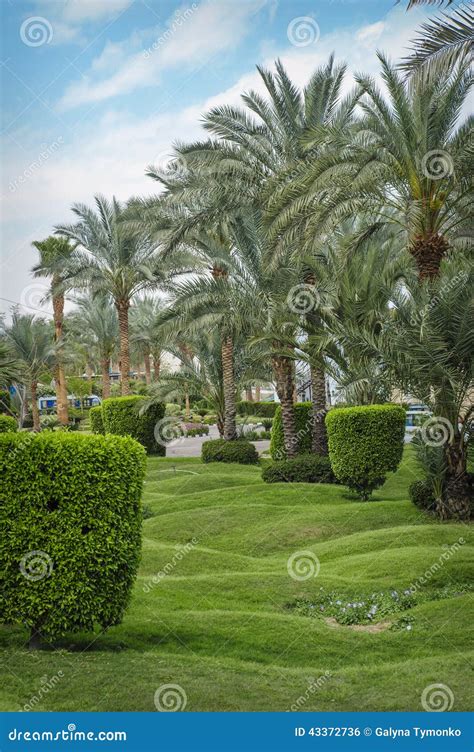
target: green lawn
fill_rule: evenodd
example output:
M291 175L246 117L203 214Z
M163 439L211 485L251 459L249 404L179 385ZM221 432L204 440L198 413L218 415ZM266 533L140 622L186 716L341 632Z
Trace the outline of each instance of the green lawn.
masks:
M440 524L420 513L407 499L407 486L417 475L408 453L401 468L368 503L359 503L343 487L318 485L265 485L257 467L202 465L199 460L150 459L144 498L145 510L143 560L131 605L122 625L103 635L74 635L34 653L25 650L26 630L0 628L2 674L0 710L19 710L35 696L42 695L34 710L154 711L154 692L163 684L178 684L187 695L187 710L288 710L298 702L301 710L420 710L422 689L433 683L447 684L454 696L453 710L468 710L472 671L472 595L453 592L472 580L472 532L464 524ZM323 612L311 618L290 608L297 601L317 601L323 587L350 601L375 592L403 591L428 570L461 537L466 542L436 570L423 589L423 601L410 610L411 628L390 629L406 612L386 617L382 631L360 631L325 621ZM313 551L320 561L319 576L296 582L287 572L288 556L302 549ZM61 677L52 689L38 691L54 676ZM167 565L168 574L153 584L153 577ZM319 688L313 682L325 674Z

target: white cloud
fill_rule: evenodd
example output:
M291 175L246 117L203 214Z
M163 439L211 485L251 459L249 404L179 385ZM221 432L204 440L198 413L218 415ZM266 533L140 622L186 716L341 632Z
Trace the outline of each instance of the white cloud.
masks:
M183 7L169 19L165 28L157 28L153 39L143 46L143 39L136 38L134 46L141 48L128 55L124 55L116 72L98 81L96 73L104 68L104 57L110 57L110 49L106 49L92 64L91 68L82 80L70 85L58 103L58 110L63 111L89 103L95 103L151 85L156 85L164 71L180 65L197 66L221 51L237 46L250 29L249 21L266 4L266 0L249 0L239 4L229 1L206 0L200 4L194 3Z
M382 21L363 27L357 32L356 37L357 41L362 42L367 41L371 42L379 39L383 32L385 28L386 24Z
M86 42L85 27L95 29L98 23L110 21L117 17L132 4L133 0L36 0L35 12L48 20L53 30L52 44L68 44L72 43L81 44Z

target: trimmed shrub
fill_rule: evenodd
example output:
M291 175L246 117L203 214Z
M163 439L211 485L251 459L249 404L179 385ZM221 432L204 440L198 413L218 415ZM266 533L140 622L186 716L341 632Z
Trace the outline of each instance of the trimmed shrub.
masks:
M91 408L89 412L90 419L91 429L94 434L105 434L105 430L102 415L102 410L101 406L97 406Z
M266 483L283 482L329 483L336 482L328 457L314 454L306 454L295 458L271 463L262 471L262 478Z
M5 389L0 389L0 414L6 414L10 413L11 405L11 399L10 392Z
M326 422L328 433L329 455L333 471L340 482L357 492L362 499L368 499L373 490L383 484L387 472L396 470L401 460L404 446L405 420L405 410L396 404L377 405L337 408L330 410L326 417Z
M417 480L410 484L409 489L409 495L411 500L417 507L426 511L435 511L436 507L436 502L433 491L432 484L427 480Z
M0 433L13 432L17 432L17 421L13 417L8 415L0 414Z
M294 404L294 409L297 440L298 438L297 454L306 454L311 453L312 437L312 409L313 407L311 402L304 402ZM278 405L274 416L271 433L271 440L270 451L272 459L277 460L282 460L287 458L284 442L284 440L281 405Z
M209 425L188 423L182 426L182 435L186 437L192 437L208 435L209 433Z
M81 435L66 433L5 434L0 437L0 565L4 578L0 595L0 622L24 624L32 630L32 647L36 642L33 635L37 631L53 639L73 631L92 630L97 623L103 628L120 623L128 603L139 563L142 513L140 503L146 460L144 448L129 437Z
M201 458L204 463L215 462L235 463L244 464L256 464L259 460L258 453L254 445L245 440L239 439L228 441L221 439L205 441L202 446Z
M164 443L158 443L155 436L155 425L162 420L165 412L165 405L161 403L152 404L146 412L140 415L140 409L145 405L147 400L139 395L128 396L105 399L102 404L102 416L105 432L118 435L128 435L140 442L150 454L165 456L166 448ZM164 437L167 431L162 431Z
M274 402L261 402L241 401L237 403L237 413L242 416L249 415L253 415L263 417L273 417L278 406L278 403Z

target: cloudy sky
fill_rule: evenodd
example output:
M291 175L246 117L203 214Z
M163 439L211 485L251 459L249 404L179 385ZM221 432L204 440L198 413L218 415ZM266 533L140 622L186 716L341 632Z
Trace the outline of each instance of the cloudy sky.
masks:
M95 192L125 200L132 195L154 193L157 185L144 175L147 164L166 164L174 140L188 140L200 135L200 114L219 102L238 102L240 93L259 86L255 64L269 65L280 56L294 80L303 86L313 70L334 51L338 60L345 60L351 70L377 74L376 49L381 49L393 58L402 57L415 30L428 11L422 8L406 13L406 1L396 4L394 0L195 0L184 4L170 0L0 0L2 19L1 83L2 101L2 177L0 311L8 311L13 301L22 305L25 312L39 308L43 283L32 280L29 271L37 256L30 242L48 236L55 224L72 220L70 205L75 202L91 202Z

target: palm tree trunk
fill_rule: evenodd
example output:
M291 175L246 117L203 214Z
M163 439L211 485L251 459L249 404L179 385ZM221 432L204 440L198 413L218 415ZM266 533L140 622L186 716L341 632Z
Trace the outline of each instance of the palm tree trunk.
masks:
M37 381L33 380L31 383L32 414L33 422L33 429L36 433L41 431L40 417L37 399Z
M256 402L260 402L261 400L261 389L259 385L258 384L255 388L255 400Z
M101 361L102 383L102 398L106 399L110 397L110 358L102 358Z
M120 363L119 363L121 378L121 395L125 396L130 394L129 374L130 368L129 333L129 312L130 302L127 300L120 300L115 302L118 314L120 347Z
M437 501L436 515L441 519L455 519L461 521L468 521L472 516L471 500L472 492L470 488L467 472L467 454L463 436L455 437L453 443L446 445L445 450L447 469L443 497Z
M153 380L156 381L160 378L161 362L161 351L156 349L153 353L153 367L154 365L153 374Z
M64 295L54 295L52 300L53 304L53 313L55 332L54 339L57 347L56 352L55 387L58 419L61 425L68 425L69 421L68 410L67 388L63 362L62 342L64 309ZM52 290L56 289L58 285L58 280L53 277Z
M252 389L253 388L250 387L246 388L246 400L250 402L253 402L253 396Z
M224 400L225 408L224 431L224 440L233 440L237 437L236 424L236 393L234 369L234 358L233 341L232 337L228 336L223 339L221 347L221 351L223 374Z
M298 450L298 439L296 431L293 396L294 389L293 368L293 362L288 358L281 356L272 356L272 365L275 376L276 386L277 393L281 404L285 452L286 458L293 458L297 456Z
M441 235L433 233L429 233L425 235L420 235L415 238L409 249L416 261L420 281L427 279L435 279L439 274L441 261L448 251L449 245L446 239Z
M186 389L185 396L185 416L186 420L189 420L191 416L190 404L190 400L188 391Z
M146 349L144 353L145 378L145 381L147 385L151 385L151 364L150 353L149 349Z
M326 382L324 368L320 365L310 364L312 399L312 451L317 454L324 455L328 455L328 449L327 434L325 422L326 411Z

